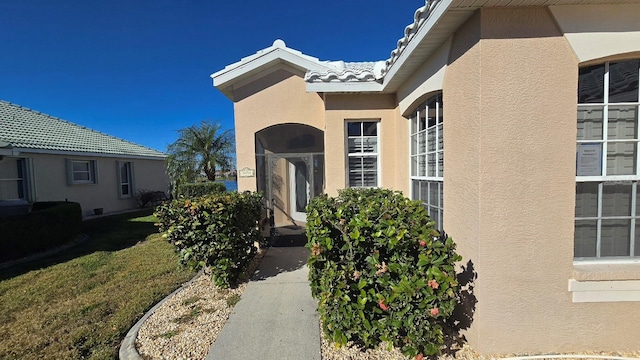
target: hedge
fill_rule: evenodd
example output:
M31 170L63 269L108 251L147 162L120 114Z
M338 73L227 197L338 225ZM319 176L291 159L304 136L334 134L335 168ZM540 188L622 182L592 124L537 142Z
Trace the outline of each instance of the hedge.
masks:
M202 182L200 183L192 183L182 184L178 186L176 193L177 197L187 197L187 198L204 196L213 194L217 194L226 192L226 187L224 183L220 182Z
M82 226L82 214L80 204L73 202L38 202L33 204L31 213L0 218L0 245L3 250L0 254L0 261L6 261L20 258L59 246L76 239L81 232Z
M444 340L443 326L452 313L457 302L459 289L454 264L462 258L456 253L454 241L439 235L422 204L403 197L401 193L382 189L344 189L334 198L325 195L314 198L307 208L307 247L312 251L308 262L310 270L309 276L312 294L319 302L318 309L326 336L341 346L350 340L362 346L374 348L383 342L392 344L406 355L419 358L425 355L434 355L440 353Z
M260 194L245 192L232 192L187 199L181 198L161 205L155 210L159 221L158 225L161 232L166 232L165 237L177 248L182 263L193 269L208 267L211 271L213 279L217 286L226 287L235 286L257 250L254 243L261 239L257 226L262 210L262 198Z

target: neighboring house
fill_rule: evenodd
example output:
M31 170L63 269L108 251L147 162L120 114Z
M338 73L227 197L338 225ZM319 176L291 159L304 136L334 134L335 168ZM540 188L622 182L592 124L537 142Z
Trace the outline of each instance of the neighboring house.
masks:
M469 304L474 313L471 327L464 333L469 343L482 354L640 350L640 188L639 123L640 1L575 0L435 0L418 9L388 61L360 63L319 60L287 47L282 40L213 74L213 85L234 102L239 190L262 190L275 200L279 224L304 219L304 206L310 197L321 193L336 194L338 189L353 186L394 188L425 203L433 220L456 241L466 267L472 266L477 274Z
M80 203L84 217L93 214L93 209L100 208L106 213L136 208L135 194L140 189L166 191L168 187L165 159L166 155L158 151L111 136L23 107L0 100L0 206L13 203L43 201L71 201Z

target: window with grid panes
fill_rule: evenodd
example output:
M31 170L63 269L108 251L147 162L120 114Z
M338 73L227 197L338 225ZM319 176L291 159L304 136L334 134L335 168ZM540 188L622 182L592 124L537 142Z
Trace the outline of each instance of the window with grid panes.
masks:
M346 123L347 131L347 157L348 187L377 187L379 178L378 169L378 121L349 121Z
M418 106L410 115L410 135L411 197L415 200L422 200L431 218L436 224L436 228L442 230L443 226L443 167L444 163L443 152L443 109L442 92L429 98Z
M640 68L640 60L614 61L579 69L577 125L575 226L574 257L579 259L640 257L640 190L638 186L639 175L638 138L638 117L640 102L638 87Z

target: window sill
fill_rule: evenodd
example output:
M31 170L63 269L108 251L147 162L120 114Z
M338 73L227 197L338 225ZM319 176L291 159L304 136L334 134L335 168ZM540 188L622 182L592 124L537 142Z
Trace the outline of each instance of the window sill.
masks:
M569 280L568 289L572 294L574 303L583 302L615 302L640 301L640 260L627 260L629 261L611 262L596 262L578 261L574 262L573 278Z
M596 261L574 261L573 279L580 281L604 281L619 280L623 281L628 280L640 280L640 260L626 260L616 262L612 261L608 262Z

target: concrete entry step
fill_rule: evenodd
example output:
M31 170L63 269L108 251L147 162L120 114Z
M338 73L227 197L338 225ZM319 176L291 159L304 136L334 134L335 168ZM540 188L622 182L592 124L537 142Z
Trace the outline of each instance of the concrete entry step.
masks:
M303 223L302 225L295 225L279 226L275 228L275 234L273 241L267 238L267 241L271 241L270 246L277 247L301 247L305 246L307 242L306 233L306 229ZM269 229L267 228L266 233L265 231L262 236L269 237Z

